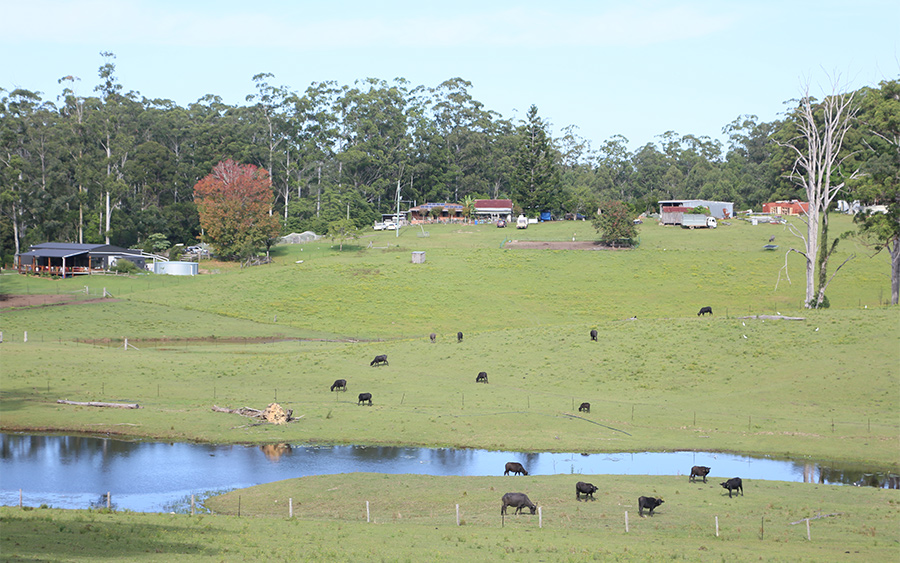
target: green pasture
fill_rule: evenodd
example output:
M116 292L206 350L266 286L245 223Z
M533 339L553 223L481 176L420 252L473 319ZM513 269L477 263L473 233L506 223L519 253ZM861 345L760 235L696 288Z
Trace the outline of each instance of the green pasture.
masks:
M887 561L895 559L900 541L900 499L896 490L745 480L745 495L729 499L716 480L688 484L687 477L572 475L513 477L441 477L410 475L350 474L338 476L303 477L231 492L205 501L217 514L143 514L124 512L0 508L0 546L4 559L72 561L102 560L209 560L404 561L648 561L671 560L704 561ZM509 515L501 522L500 497L507 491L525 492L541 508L540 515ZM666 502L650 517L639 518L636 503L640 495L661 497ZM581 479L599 486L595 501L576 502L573 485ZM369 504L369 518L366 522L366 500Z

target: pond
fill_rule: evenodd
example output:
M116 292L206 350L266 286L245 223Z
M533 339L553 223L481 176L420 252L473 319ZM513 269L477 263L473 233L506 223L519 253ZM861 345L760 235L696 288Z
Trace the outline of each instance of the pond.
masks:
M107 492L115 509L145 512L183 511L192 494L202 495L302 476L358 472L406 474L477 476L502 475L506 461L520 461L532 475L559 474L596 475L688 475L693 465L710 466L713 479L735 477L830 484L853 484L898 488L900 478L871 467L815 461L791 461L707 452L659 452L590 454L570 453L530 453L461 449L438 449L401 447L278 445L255 446L138 442L86 437L0 434L0 505L19 505L20 489L24 505L75 509L104 505Z

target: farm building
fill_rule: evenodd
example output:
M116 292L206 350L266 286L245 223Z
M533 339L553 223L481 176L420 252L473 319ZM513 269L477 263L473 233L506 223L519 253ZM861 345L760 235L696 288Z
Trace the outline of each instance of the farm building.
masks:
M493 221L500 219L511 220L513 211L513 205L511 200L507 199L487 199L483 200L475 200L474 204L476 217L480 220Z
M425 203L409 209L409 221L414 224L429 221L444 221L451 222L463 219L463 205L454 203ZM434 214L439 212L439 216Z
M727 202L703 200L693 200L683 199L681 200L673 200L659 201L660 210L660 214L664 213L664 208L668 208L672 207L679 208L683 208L682 212L691 210L697 207L707 207L710 211L711 216L721 219L727 219L734 216L733 206L733 202Z
M62 276L62 277L103 272L115 265L116 261L122 259L130 261L140 269L144 269L147 255L138 249L129 249L103 244L89 244L48 242L32 245L29 251L16 255L16 262L19 273L44 273Z
M790 201L784 200L772 202L764 203L762 207L763 213L777 215L792 215L797 216L808 213L809 203L800 201L795 199Z

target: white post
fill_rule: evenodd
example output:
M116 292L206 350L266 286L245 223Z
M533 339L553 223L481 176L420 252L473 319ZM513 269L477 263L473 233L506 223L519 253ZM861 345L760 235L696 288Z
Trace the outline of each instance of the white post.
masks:
M22 508L23 500L22 493L22 489L19 489L19 508Z
M126 337L124 340L124 348L126 352L128 348L128 340Z
M0 332L0 343L4 342L3 341L3 334L1 330Z
M289 498L289 517L292 518L293 518L293 513L292 498Z
M538 507L539 523L539 528L542 528L542 507Z
M628 513L629 512L625 511L625 530L627 534L629 532Z
M366 501L366 507L367 523L370 522L369 502L370 501Z
M107 496L107 509L111 509L111 492L108 491Z
M459 506L460 505L456 504L456 523L458 527L460 525L459 510Z
M810 528L809 518L806 519L807 537L808 541L811 541Z
M27 343L28 339L28 332L26 331L24 331L24 335L23 340L24 343Z
M716 515L715 520L715 529L716 537L719 537L719 529L718 518Z
M195 514L195 496L193 493L191 496L191 515L194 516Z

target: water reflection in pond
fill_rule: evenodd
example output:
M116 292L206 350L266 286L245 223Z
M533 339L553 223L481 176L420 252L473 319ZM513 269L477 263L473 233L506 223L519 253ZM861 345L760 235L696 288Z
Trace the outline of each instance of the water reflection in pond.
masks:
M501 452L481 450L351 446L314 446L281 444L257 446L130 442L99 438L0 434L0 505L17 505L21 488L24 504L31 506L43 504L61 508L84 508L104 502L109 491L112 504L118 509L152 512L168 511L194 494L245 487L301 476L357 472L473 476L502 475L506 461L520 461L532 475L561 474L688 475L693 464L712 467L711 476L837 484L855 484L899 488L898 476L881 473L876 468L825 462L788 461L704 452L663 452L602 454Z

